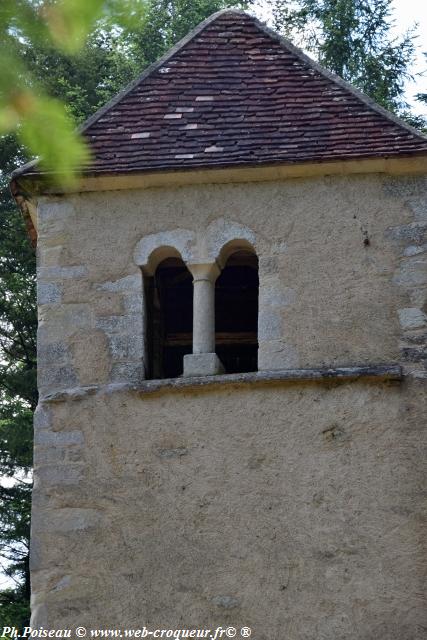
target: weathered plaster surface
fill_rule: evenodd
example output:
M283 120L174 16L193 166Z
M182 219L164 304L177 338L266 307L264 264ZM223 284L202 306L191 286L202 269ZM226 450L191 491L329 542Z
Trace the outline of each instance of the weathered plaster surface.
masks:
M201 185L74 195L46 199L39 206L39 268L40 344L61 343L65 354L76 335L104 332L109 345L97 368L95 361L91 371L93 382L106 378L106 355L111 355L110 381L125 381L130 375L136 382L144 377L144 309L141 265L159 245L175 244L189 262L218 257L222 247L235 238L249 242L257 251L260 261L259 367L263 369L366 363L400 359L401 311L410 308L424 312L427 272L425 261L425 180L421 178L389 178L382 176L349 176L234 185ZM57 362L57 372L52 372L52 360L47 364L50 374L45 376L43 357L40 361L42 391L60 388L64 362ZM410 341L419 340L420 326L416 336L405 333L405 353L421 359L419 346ZM68 386L71 374L79 380L79 367L64 377L64 385ZM422 370L423 364L411 368Z
M422 454L419 446L426 392L421 382L404 383L356 382L259 387L221 387L142 396L125 391L42 405L37 415L32 563L34 626L66 627L78 624L91 628L176 627L250 626L257 640L340 638L420 639L421 543Z
M421 639L420 613L421 429L425 421L427 265L425 261L427 196L425 179L372 176L300 179L263 183L168 187L45 198L39 209L39 384L42 398L73 388L72 398L65 393L54 403L42 401L37 413L32 561L34 625L100 627L250 625L257 639ZM139 386L145 377L145 326L142 263L159 244L175 241L178 229L187 250L216 258L233 239L248 243L258 252L260 277L259 368L265 370L396 363L404 366L404 382L354 381L261 386L237 383L143 394L122 389L124 384ZM83 393L90 386L117 390L113 393Z

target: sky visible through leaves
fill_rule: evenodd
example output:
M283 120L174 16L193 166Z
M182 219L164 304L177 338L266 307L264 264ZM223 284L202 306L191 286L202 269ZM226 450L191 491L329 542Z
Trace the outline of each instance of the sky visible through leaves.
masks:
M423 54L427 52L427 0L394 0L394 17L395 25L393 29L393 35L399 37L409 29L416 23L418 24L417 35L417 55L415 64L413 70L414 80L407 83L405 97L411 108L415 114L427 117L427 105L419 102L415 99L416 93L427 93L427 57ZM258 0L254 7L254 12L258 18L264 21L269 22L271 18L267 0Z

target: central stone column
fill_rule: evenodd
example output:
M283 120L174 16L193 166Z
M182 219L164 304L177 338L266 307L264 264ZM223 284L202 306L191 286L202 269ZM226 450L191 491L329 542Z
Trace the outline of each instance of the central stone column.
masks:
M203 264L187 264L188 268L193 276L193 353L184 356L184 376L195 376L212 375L223 373L224 369L215 351L215 282L220 273L220 269L216 263L207 263Z

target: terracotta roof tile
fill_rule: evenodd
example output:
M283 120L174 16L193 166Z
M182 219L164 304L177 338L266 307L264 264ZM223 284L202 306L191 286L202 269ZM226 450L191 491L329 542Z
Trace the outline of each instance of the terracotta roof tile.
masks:
M197 167L239 166L278 163L298 163L427 153L427 138L397 119L339 78L323 69L288 42L245 13L232 10L216 14L204 22L116 98L89 119L83 131L91 146L95 159L87 173L118 173L159 170L175 170Z

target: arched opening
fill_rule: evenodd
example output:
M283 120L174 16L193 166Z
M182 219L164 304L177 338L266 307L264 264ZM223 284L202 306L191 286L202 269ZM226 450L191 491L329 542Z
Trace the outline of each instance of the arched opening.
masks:
M225 368L227 373L248 372L257 370L258 334L258 294L259 290L258 269L258 259L253 251L245 247L229 253L223 269L216 282L215 299L215 316L216 352Z
M168 257L159 262L152 276L145 278L145 285L147 320L147 333L146 338L147 344L148 366L146 373L148 379L174 378L183 374L183 356L192 352L193 293L192 276L180 257Z

